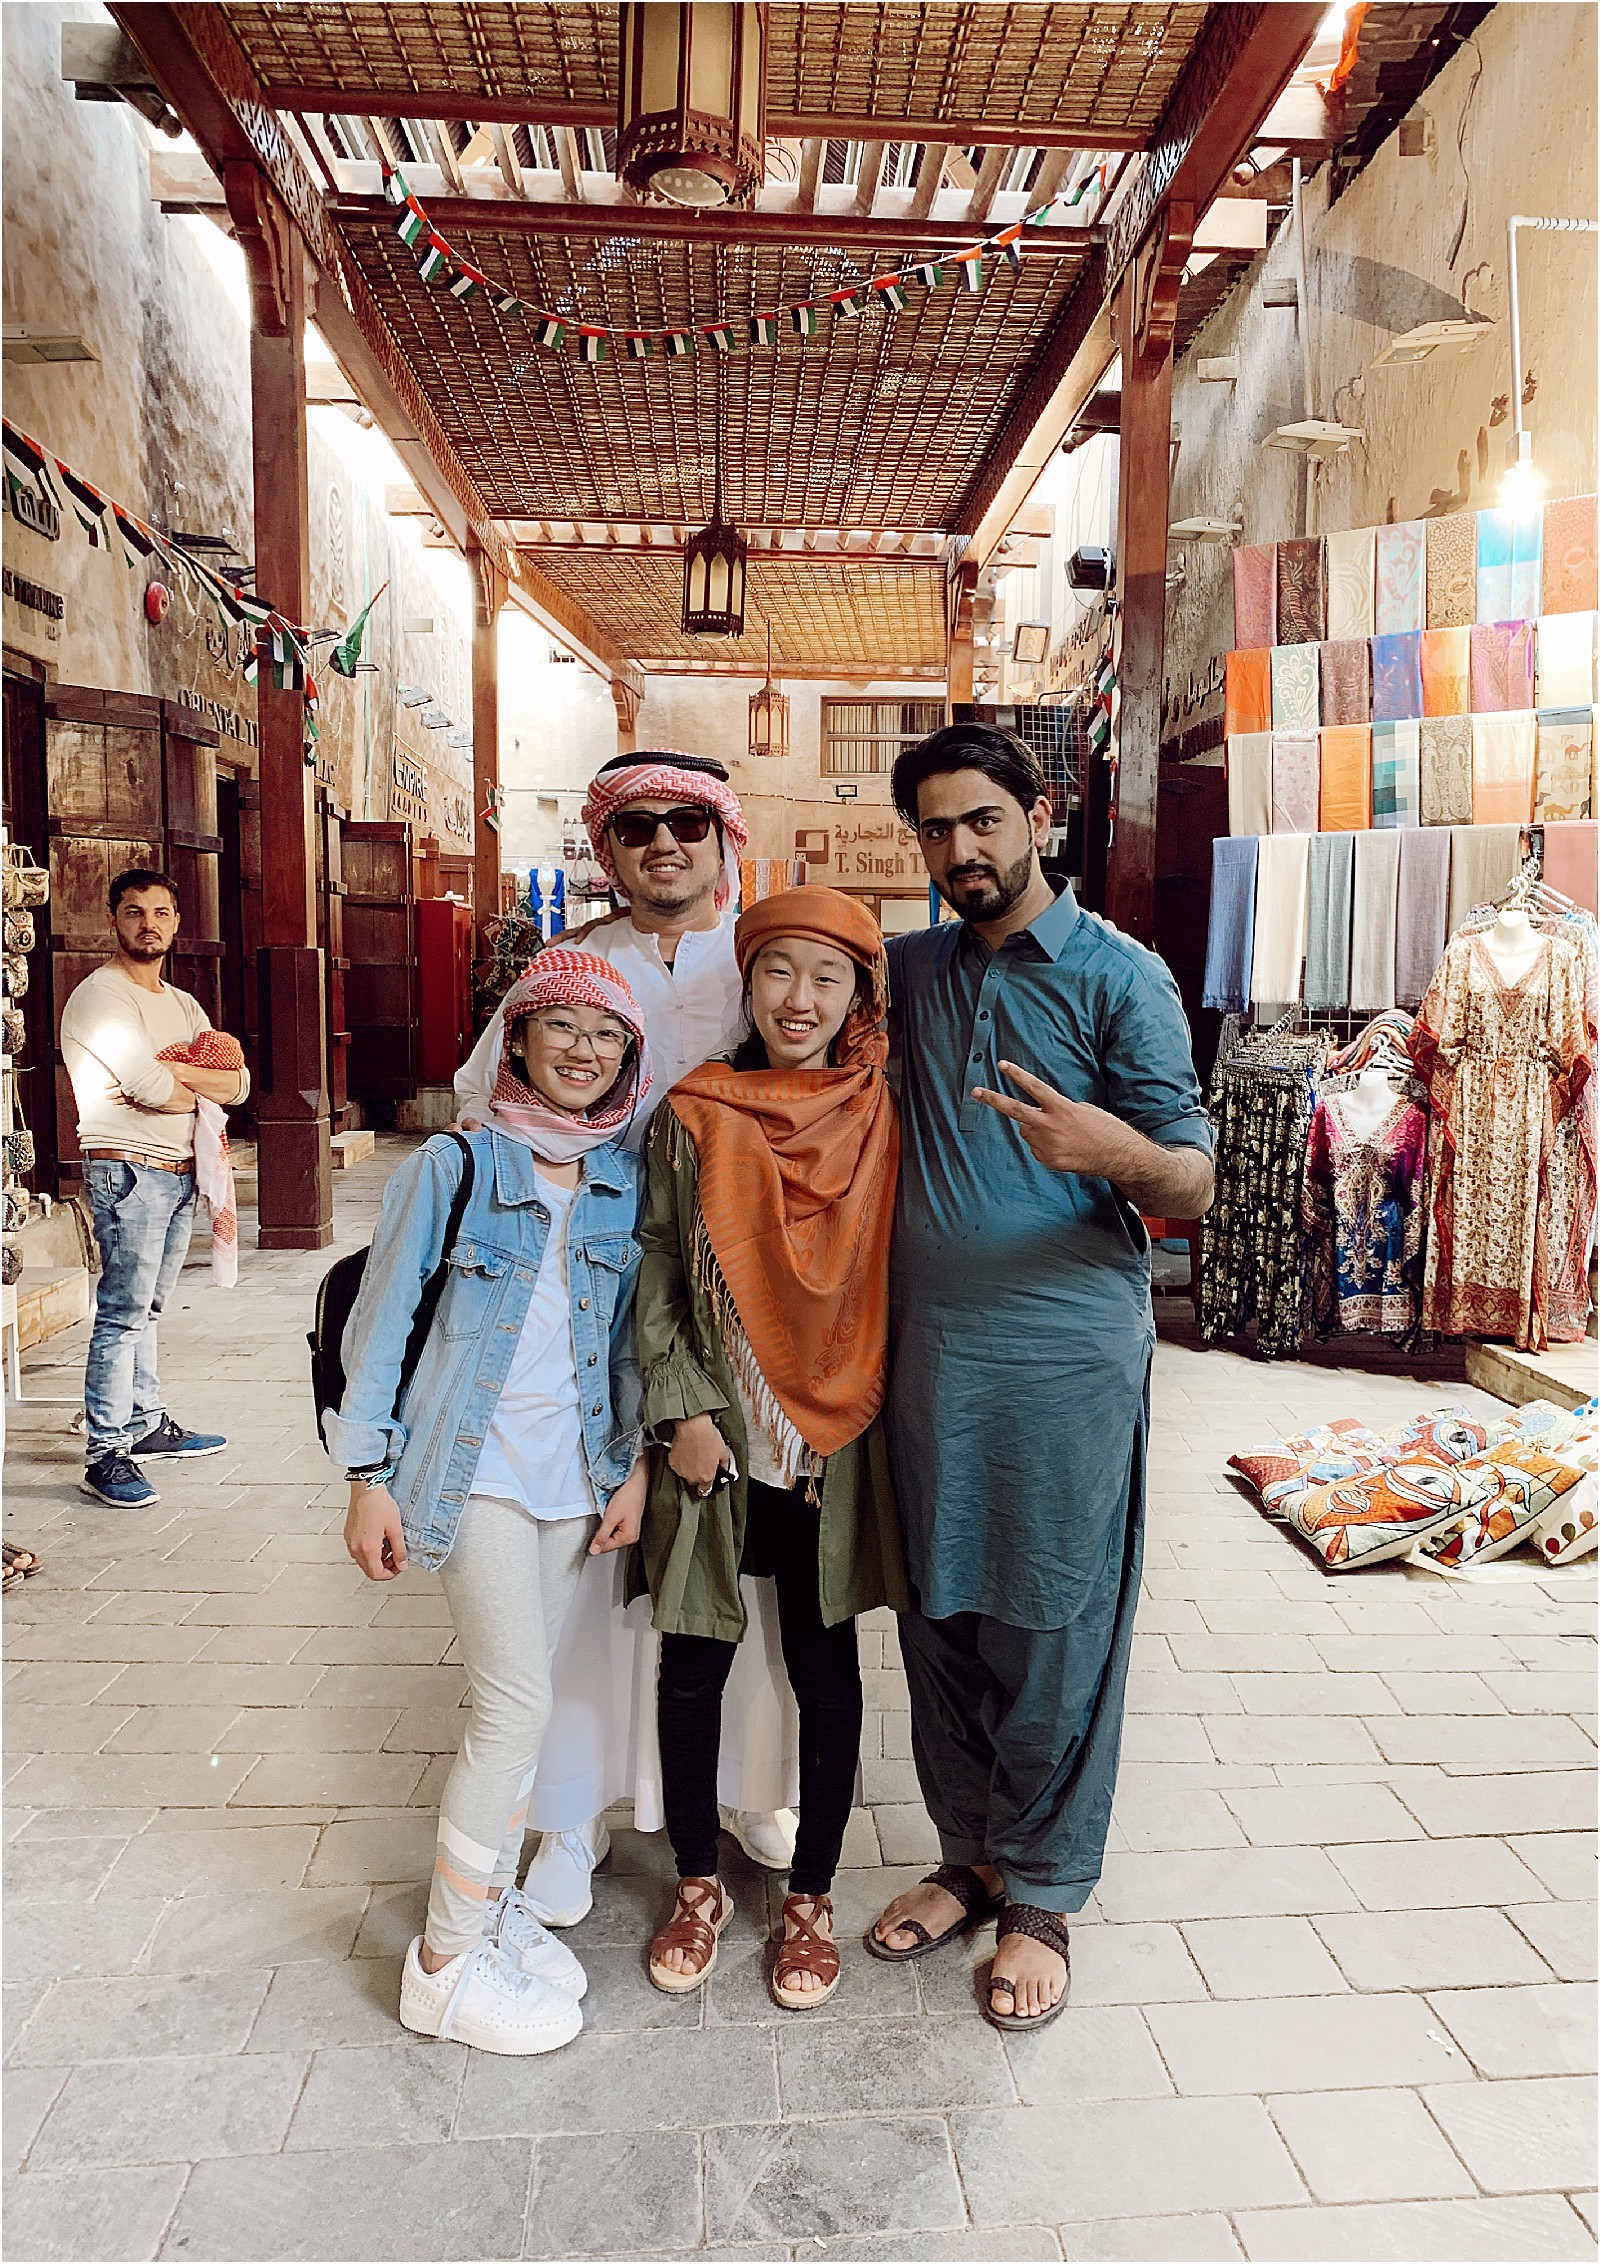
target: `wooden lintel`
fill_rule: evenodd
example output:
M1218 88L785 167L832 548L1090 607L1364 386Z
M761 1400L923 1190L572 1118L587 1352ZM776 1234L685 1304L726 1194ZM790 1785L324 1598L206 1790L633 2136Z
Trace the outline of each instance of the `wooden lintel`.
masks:
M638 663L631 659L579 601L547 576L527 553L519 553L517 578L508 585L507 598L527 613L565 648L607 681L620 678L629 684L639 678Z

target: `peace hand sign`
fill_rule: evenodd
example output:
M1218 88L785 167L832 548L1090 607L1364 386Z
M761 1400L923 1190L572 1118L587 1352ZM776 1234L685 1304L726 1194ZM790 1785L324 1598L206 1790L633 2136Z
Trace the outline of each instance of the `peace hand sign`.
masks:
M997 1063L1000 1073L1029 1097L1024 1102L983 1087L973 1087L973 1097L1016 1122L1034 1158L1049 1170L1112 1178L1115 1166L1126 1160L1127 1132L1119 1120L1091 1104L1074 1102L1040 1078L1007 1060Z

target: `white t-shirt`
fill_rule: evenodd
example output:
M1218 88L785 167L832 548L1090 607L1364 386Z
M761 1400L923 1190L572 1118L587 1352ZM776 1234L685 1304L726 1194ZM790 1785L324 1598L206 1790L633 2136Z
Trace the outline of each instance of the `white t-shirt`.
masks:
M156 1057L168 1046L187 1046L211 1024L196 998L164 981L158 990L145 990L110 960L83 978L68 998L61 1020L62 1052L76 1098L80 1147L129 1149L175 1161L193 1156L195 1114L163 1109L177 1089L171 1070ZM249 1090L245 1080L239 1098Z
M567 1248L570 1216L578 1190L561 1187L540 1177L540 1195L550 1211L550 1227L526 1315L472 1481L471 1491L516 1503L535 1519L554 1520L595 1514L597 1509L584 1451L568 1277Z

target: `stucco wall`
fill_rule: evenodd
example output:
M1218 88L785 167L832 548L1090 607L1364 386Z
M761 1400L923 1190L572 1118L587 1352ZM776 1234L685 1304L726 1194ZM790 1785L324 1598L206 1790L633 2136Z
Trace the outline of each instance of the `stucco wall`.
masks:
M1240 521L1249 543L1492 505L1508 462L1510 381L1506 225L1510 213L1594 217L1597 149L1596 12L1592 6L1548 0L1496 7L1420 98L1411 115L1433 119L1433 153L1401 157L1395 134L1329 210L1326 167L1306 185L1308 323L1313 413L1360 428L1366 438L1313 477L1307 525L1301 460L1259 444L1277 426L1301 416L1301 349L1295 309L1264 306L1263 283L1293 277L1293 249L1286 223L1240 287L1200 333L1175 375L1173 415L1179 438L1171 517L1203 514ZM1524 367L1536 389L1525 413L1547 494L1587 493L1596 487L1596 237L1524 236L1519 239ZM1231 562L1227 546L1187 546L1184 583L1169 602L1166 676L1168 733L1221 712L1221 689L1191 700L1232 640ZM1469 352L1405 367L1370 366L1394 333L1460 312L1462 303L1494 324ZM1241 364L1237 385L1200 383L1196 362L1235 353Z

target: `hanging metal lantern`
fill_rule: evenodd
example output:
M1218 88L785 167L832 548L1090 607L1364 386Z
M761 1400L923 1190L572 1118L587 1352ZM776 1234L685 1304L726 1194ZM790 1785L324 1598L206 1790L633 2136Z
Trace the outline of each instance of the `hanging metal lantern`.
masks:
M709 207L751 200L764 175L766 6L751 0L625 0L621 8L617 176L641 194L652 190L684 206Z
M761 691L751 697L749 703L749 753L755 757L786 757L789 751L790 731L790 701L788 696L776 690L772 681L771 658L771 634L770 622L767 626L767 657L766 680Z
M684 551L682 623L684 634L735 639L743 635L748 544L738 530L724 519L722 507L722 384L720 370L715 414L713 507L710 523L688 541Z

